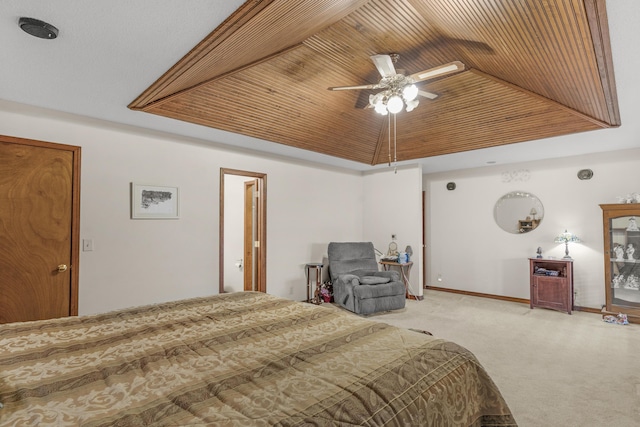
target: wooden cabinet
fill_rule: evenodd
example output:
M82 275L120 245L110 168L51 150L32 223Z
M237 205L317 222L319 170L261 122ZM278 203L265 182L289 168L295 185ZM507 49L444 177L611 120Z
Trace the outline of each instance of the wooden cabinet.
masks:
M538 307L547 308L561 311L565 311L570 315L573 308L573 261L569 259L554 260L550 259L534 258L530 258L530 308Z
M636 219L640 219L640 203L632 204L606 204L600 205L603 211L604 255L605 283L605 294L606 304L602 310L603 315L616 315L620 313L626 314L630 322L640 323L640 229Z
M536 228L539 224L540 220L534 220L528 219L526 220L519 220L518 223L518 229L520 233L524 233L532 230Z

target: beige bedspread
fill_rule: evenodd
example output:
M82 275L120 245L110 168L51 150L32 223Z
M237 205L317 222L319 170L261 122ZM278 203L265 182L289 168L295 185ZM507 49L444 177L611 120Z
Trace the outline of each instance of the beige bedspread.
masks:
M392 426L515 425L512 415L494 383L470 352L451 342L369 320L338 310L287 300L260 293L244 292L136 308L101 315L0 325L0 426L254 426L273 425L292 426L349 425Z

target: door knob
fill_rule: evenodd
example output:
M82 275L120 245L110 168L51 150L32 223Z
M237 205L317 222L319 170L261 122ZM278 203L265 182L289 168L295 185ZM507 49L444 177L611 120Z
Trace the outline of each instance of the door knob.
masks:
M67 265L63 264L62 264L57 267L58 272L65 272L67 269L68 268Z

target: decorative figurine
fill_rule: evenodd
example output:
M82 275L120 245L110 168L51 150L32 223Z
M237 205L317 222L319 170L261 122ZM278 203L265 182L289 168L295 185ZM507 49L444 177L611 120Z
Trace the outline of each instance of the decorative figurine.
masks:
M612 282L612 287L615 288L621 288L625 282L625 278L623 274L615 276Z
M413 251L410 245L407 245L404 252L406 255L406 261L407 263L410 262L413 255Z
M627 261L628 259L630 261L635 259L634 256L635 248L634 244L630 243L629 243L626 250L627 257Z
M621 262L625 261L624 260L624 249L622 245L616 245L614 249L614 250L616 257L616 261Z
M543 248L539 247L537 249L537 257L535 258L543 258L542 253L542 249Z

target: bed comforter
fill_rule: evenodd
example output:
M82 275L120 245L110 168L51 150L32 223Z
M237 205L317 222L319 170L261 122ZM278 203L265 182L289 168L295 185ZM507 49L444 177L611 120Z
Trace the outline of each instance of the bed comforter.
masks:
M0 325L0 426L272 426L356 426L510 426L516 424L502 396L474 355L452 342L361 318L344 311L282 299L262 293L242 292L134 308L99 315Z

